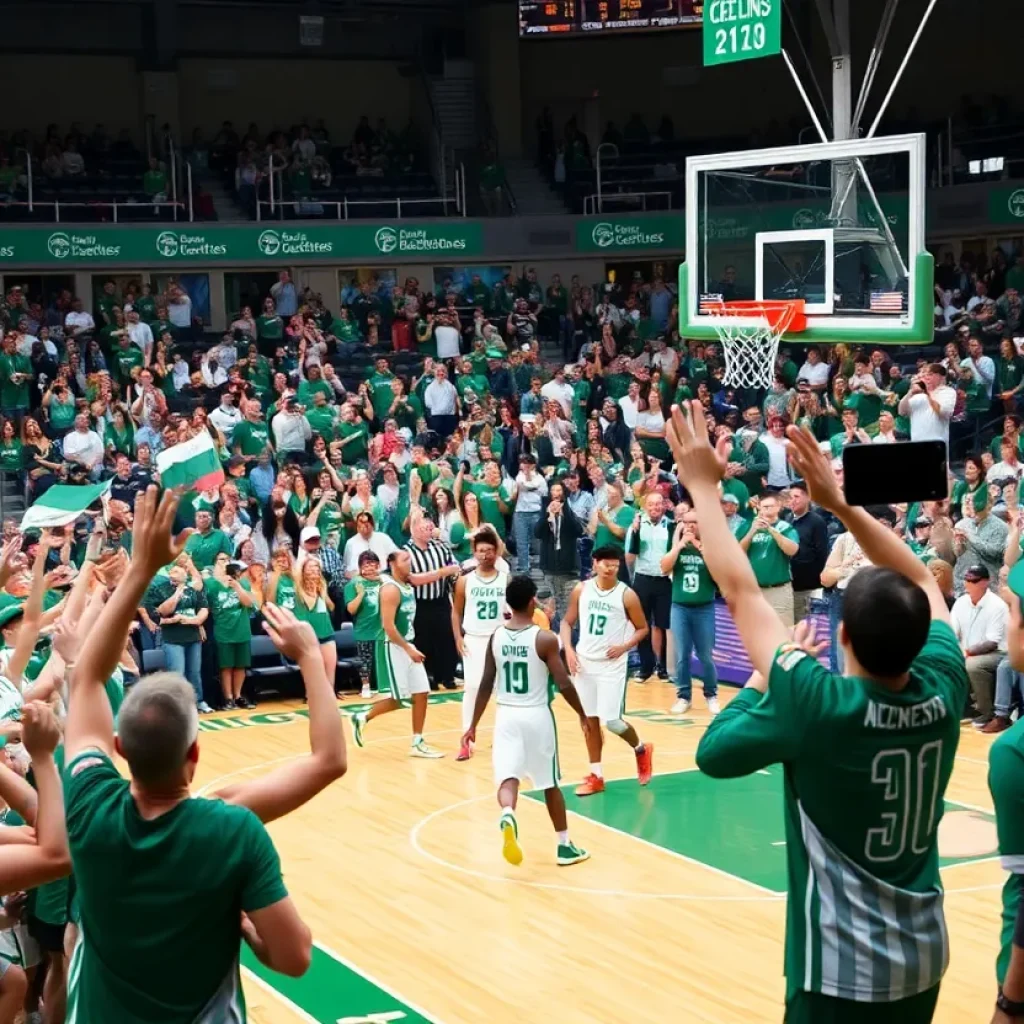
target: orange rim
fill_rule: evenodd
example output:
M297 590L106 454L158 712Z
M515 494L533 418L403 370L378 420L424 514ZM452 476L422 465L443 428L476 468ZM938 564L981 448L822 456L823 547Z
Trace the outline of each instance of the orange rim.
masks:
M765 318L773 330L780 330L785 332L798 333L806 329L807 319L805 312L805 299L796 300L770 300L766 301L748 300L741 300L726 302L706 302L702 304L707 313L712 315L757 318Z

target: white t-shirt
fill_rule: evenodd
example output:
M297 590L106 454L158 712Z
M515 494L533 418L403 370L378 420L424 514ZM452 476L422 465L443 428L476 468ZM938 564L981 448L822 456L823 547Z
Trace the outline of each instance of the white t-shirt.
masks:
M639 413L639 402L632 399L628 394L618 399L618 404L621 410L623 421L631 431L635 429Z
M439 359L450 359L457 358L460 354L460 339L459 332L453 327L446 325L437 325L434 330L434 335L437 347L437 351Z
M955 408L956 394L951 387L941 386L931 392L931 396L940 409L940 413L934 412L926 394L919 393L910 396L908 403L911 441L941 440L948 444L949 440L949 423Z
M373 551L378 557L382 566L386 566L389 554L397 550L396 545L386 533L374 531L368 539L363 538L359 533L355 534L346 542L344 550L344 569L346 573L358 573L358 560L361 554L367 551Z
M784 438L777 438L769 433L765 433L759 438L769 452L769 467L767 475L767 484L772 487L787 487L791 482L791 476L787 459L788 440Z
M91 429L83 433L73 429L63 440L63 452L66 458L71 459L75 457L74 461L81 461L89 466L94 465L102 459L104 449L102 440L96 432Z
M88 332L94 330L95 326L94 320L91 314L83 310L84 311L73 311L68 313L65 318L65 327L72 330L76 330Z
M1006 652L1006 632L1009 615L1008 605L993 591L986 591L979 602L975 605L966 593L956 600L951 611L951 624L958 641L966 648L970 649L988 641L996 643L998 652Z
M574 397L573 387L567 382L560 384L553 378L541 387L541 394L546 400L559 402L567 416L571 416Z
M136 345L143 353L147 353L151 351L154 341L152 331L148 324L141 322L127 325L128 335L132 343Z
M807 360L798 371L798 380L806 380L810 383L812 387L818 386L827 385L829 376L829 364L822 362L812 364Z
M192 312L192 305L191 300L186 294L182 293L176 300L168 303L167 311L169 320L173 326L181 328L187 328L191 326Z

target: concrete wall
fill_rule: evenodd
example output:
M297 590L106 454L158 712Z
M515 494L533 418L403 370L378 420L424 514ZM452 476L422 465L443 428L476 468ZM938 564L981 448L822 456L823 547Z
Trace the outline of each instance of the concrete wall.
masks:
M265 60L188 58L179 61L178 80L182 138L189 139L193 129L199 126L210 139L224 120L231 120L241 133L251 120L256 122L261 132L323 117L334 141L348 142L360 114L367 114L373 123L377 117L385 117L392 128L400 129L410 117L412 78L402 77L397 64L377 61L328 61L297 58L269 62Z

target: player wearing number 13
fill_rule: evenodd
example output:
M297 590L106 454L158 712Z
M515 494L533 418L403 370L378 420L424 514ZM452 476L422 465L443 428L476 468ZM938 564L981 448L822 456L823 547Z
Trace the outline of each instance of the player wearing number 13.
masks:
M862 510L848 505L810 431L789 427L791 462L807 482L811 499L843 521L873 565L853 576L845 595L839 636L849 675L832 675L816 661L813 637L801 623L794 641L768 601L722 512L717 489L725 463L709 444L701 405L693 402L688 420L676 408L669 433L681 482L689 489L700 524L705 560L726 601L756 671L745 688L712 721L697 750L698 768L715 777L740 777L779 762L784 765L785 827L789 893L786 940L787 1024L923 1024L931 1020L949 955L936 839L959 736L959 714L969 689L964 659L952 631L944 598L930 573L901 540Z

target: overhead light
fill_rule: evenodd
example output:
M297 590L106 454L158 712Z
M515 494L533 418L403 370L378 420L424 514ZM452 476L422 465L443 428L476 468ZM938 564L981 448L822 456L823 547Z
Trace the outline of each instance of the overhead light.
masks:
M1002 172L1004 169L1004 157L993 157L982 160L973 160L968 163L968 170L970 174L975 175Z

